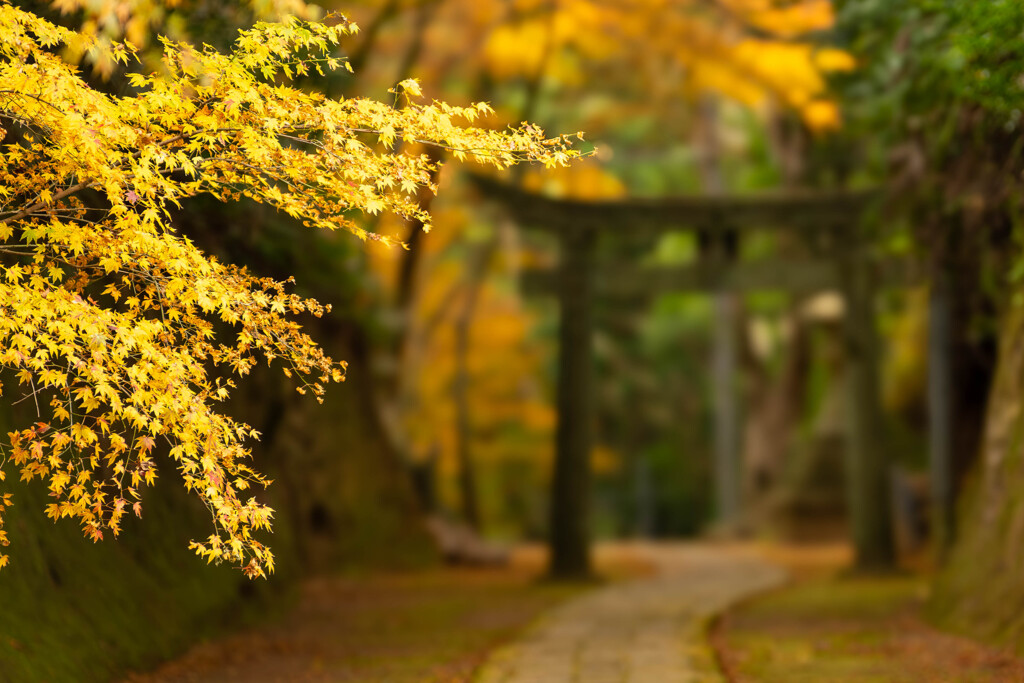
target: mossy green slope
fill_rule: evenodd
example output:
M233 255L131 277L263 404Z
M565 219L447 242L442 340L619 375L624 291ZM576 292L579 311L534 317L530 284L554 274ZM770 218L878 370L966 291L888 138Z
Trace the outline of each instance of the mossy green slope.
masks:
M205 566L187 550L190 529L198 537L205 528L203 519L184 496L156 495L148 497L144 523L129 524L120 539L95 544L83 538L76 525L66 522L54 524L42 515L46 495L38 485L13 484L16 505L9 510L6 523L11 539L12 564L0 574L0 682L23 683L34 681L105 681L128 669L143 668L176 653L201 634L212 632L240 602L242 576L226 567Z
M1 489L13 493L15 505L5 513L11 565L0 572L0 683L108 681L132 670L144 670L179 653L198 640L222 632L243 617L262 618L302 575L355 568L424 566L436 561L436 553L420 522L409 481L367 403L368 380L361 367L320 406L311 401L286 401L278 408L280 424L253 454L256 465L276 480L264 495L275 511L274 533L266 539L275 552L278 567L272 581L250 581L228 566L208 566L188 549L188 541L210 534L209 514L197 499L185 491L171 465L163 459L157 486L144 492L143 519L126 519L122 536L95 544L83 537L76 525L67 520L55 524L43 515L47 494L41 482L21 483L12 467ZM231 410L266 433L266 405L279 389L253 380ZM0 414L0 429L8 432L9 416Z

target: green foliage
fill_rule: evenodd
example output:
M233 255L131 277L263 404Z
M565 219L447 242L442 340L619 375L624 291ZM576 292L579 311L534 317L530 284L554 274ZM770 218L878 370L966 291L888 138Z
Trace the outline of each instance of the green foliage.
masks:
M991 0L987 3L946 1L926 3L931 12L939 16L935 20L945 28L948 38L937 46L936 71L940 72L934 84L946 83L956 100L973 102L994 113L1008 115L1008 122L1015 126L1021 114L1019 109L1024 92L1020 56L1024 51L1024 33L1020 30L1024 22L1024 5L1011 0Z
M889 187L886 219L876 221L884 250L904 252L909 241L930 261L957 273L960 293L975 292L969 320L957 322L977 339L990 337L991 312L1006 295L1007 274L1018 280L1024 273L1019 232L1024 142L1021 132L1024 73L1018 56L1024 52L1024 5L1006 0L980 3L949 0L845 0L840 3L836 34L861 65L857 71L833 79L843 98L848 124L841 141L826 151L834 164L840 158L848 167L864 169L871 182Z
M842 90L847 113L856 134L874 133L875 138L893 144L917 134L926 134L928 150L937 154L952 153L966 145L984 145L1000 128L1011 133L1019 129L1024 82L1019 56L1024 50L1024 5L1008 0L978 3L952 0L869 0L865 2L846 0L840 3L836 33L860 62L858 71L837 75L833 80ZM966 107L981 114L972 120L970 139L959 137L956 122Z

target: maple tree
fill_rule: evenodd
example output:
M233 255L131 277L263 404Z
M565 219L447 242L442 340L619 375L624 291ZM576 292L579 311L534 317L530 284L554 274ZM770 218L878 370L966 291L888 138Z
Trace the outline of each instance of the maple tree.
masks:
M0 454L0 482L15 467L23 480L44 479L53 499L45 513L54 519L75 518L93 541L118 532L125 514L141 515L142 488L155 482L161 449L210 511L214 533L191 546L208 561L235 563L252 577L274 570L273 554L253 533L270 527L273 512L250 493L269 482L248 464L247 440L259 434L216 409L235 385L231 377L245 375L260 358L280 362L299 392L321 397L328 382L344 380L345 363L327 357L295 320L300 314L323 315L327 308L288 291L288 283L262 278L208 256L174 230L171 211L193 196L209 195L223 201L250 200L271 206L313 228L349 230L361 239L395 245L396 239L360 228L354 216L390 212L430 228L430 217L415 200L421 189L434 190L435 161L401 149L401 142L441 147L453 157L504 168L526 159L557 167L577 155L565 137L548 139L531 124L499 132L471 125L490 109L485 103L456 108L440 102L422 103L417 82L405 80L393 90L401 108L362 98L333 99L297 87L294 80L348 65L335 51L340 40L358 29L340 17L327 24L290 18L241 31L230 53L163 39L160 73L127 73L131 94L116 97L92 88L56 50L126 67L140 57L135 46L52 25L35 14L1 3L0 14L0 364L9 385L14 379L37 409L35 423L10 432ZM2 494L0 512L12 502Z

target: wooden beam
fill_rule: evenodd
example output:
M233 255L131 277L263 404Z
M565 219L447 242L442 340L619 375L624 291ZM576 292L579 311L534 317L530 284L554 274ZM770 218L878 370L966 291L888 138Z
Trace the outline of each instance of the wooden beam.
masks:
M797 192L773 194L730 196L688 196L653 199L633 199L587 201L553 198L527 192L482 176L471 176L473 183L488 197L500 202L519 223L526 227L556 231L585 226L599 231L648 232L658 233L681 229L698 229L714 233L729 230L809 228L830 230L857 221L866 205L878 194L876 190Z
M690 265L641 267L622 264L606 264L595 271L595 295L614 301L632 301L673 292L696 292L710 294L721 290L741 292L764 291L780 291L808 293L841 288L840 268L831 261L766 259L744 263L721 264L705 262ZM915 263L907 259L895 258L868 264L870 277L881 288L909 286L920 282L921 278ZM522 290L527 295L553 294L556 287L556 270L528 269L522 272Z
M642 267L623 265L605 265L596 272L595 294L611 299L630 299L645 295L656 295L682 291L699 292L777 290L810 292L839 287L838 269L830 262L767 260L741 264L698 263L694 265ZM542 270L525 270L522 275L524 292L528 294L550 293L554 291L556 275L554 271Z

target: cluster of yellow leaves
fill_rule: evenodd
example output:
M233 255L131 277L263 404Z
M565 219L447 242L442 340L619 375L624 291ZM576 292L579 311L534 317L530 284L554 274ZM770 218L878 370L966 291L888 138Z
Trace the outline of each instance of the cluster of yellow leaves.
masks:
M79 30L108 47L112 41L124 39L140 50L147 48L153 36L159 34L179 40L191 40L189 18L200 11L210 21L219 15L225 25L241 26L249 24L251 20L274 20L287 14L306 20L319 19L322 13L319 7L300 0L249 0L240 3L230 2L214 4L188 0L51 0L50 7L64 15L76 14L80 17ZM109 77L118 64L102 51L94 51L87 55L73 48L67 50L70 60L77 62L84 57L101 76Z
M824 73L854 68L849 54L835 49L820 50L802 36L829 28L835 23L830 0L563 0L554 4L541 0L515 0L510 15L488 34L483 52L490 72L498 78L533 77L545 68L551 77L567 85L590 84L598 71L629 63L634 79L651 93L663 92L665 97L713 92L754 107L770 99L797 111L811 128L826 129L839 124L837 107L828 96Z
M591 156L569 167L560 168L549 172L537 172L531 168L522 174L522 188L527 191L552 197L578 200L597 201L624 198L628 192L627 188L617 177L606 171L596 156ZM597 155L605 154L610 147L601 147Z
M55 26L0 1L0 371L36 404L37 422L12 432L0 455L0 481L12 464L24 480L45 479L53 500L45 512L54 519L75 517L92 540L118 533L124 514L141 515L141 487L155 481L158 453L165 454L210 511L215 533L191 546L206 560L234 562L252 577L273 570L273 555L253 534L270 526L272 511L250 494L251 487L269 483L249 466L245 440L259 435L214 409L233 388L231 375L245 375L259 359L280 360L301 391L320 397L327 382L343 380L345 364L328 359L293 318L300 314L322 315L324 307L286 291L287 283L262 279L205 255L172 228L171 209L202 193L226 201L243 198L271 205L313 227L349 230L361 238L393 242L357 227L352 214L386 212L431 224L415 201L416 192L431 185L432 161L396 150L399 140L447 148L452 155L503 168L527 159L558 167L575 155L564 138L549 140L532 125L500 132L467 126L489 107L415 103L416 82L400 84L408 103L400 109L365 99L333 100L289 85L293 78L345 66L334 46L354 28L343 21L328 25L291 20L242 31L229 55L163 40L163 74L130 76L131 95L117 97L91 89L54 51L99 52L117 64L137 58L134 48ZM0 497L0 525L9 497Z

